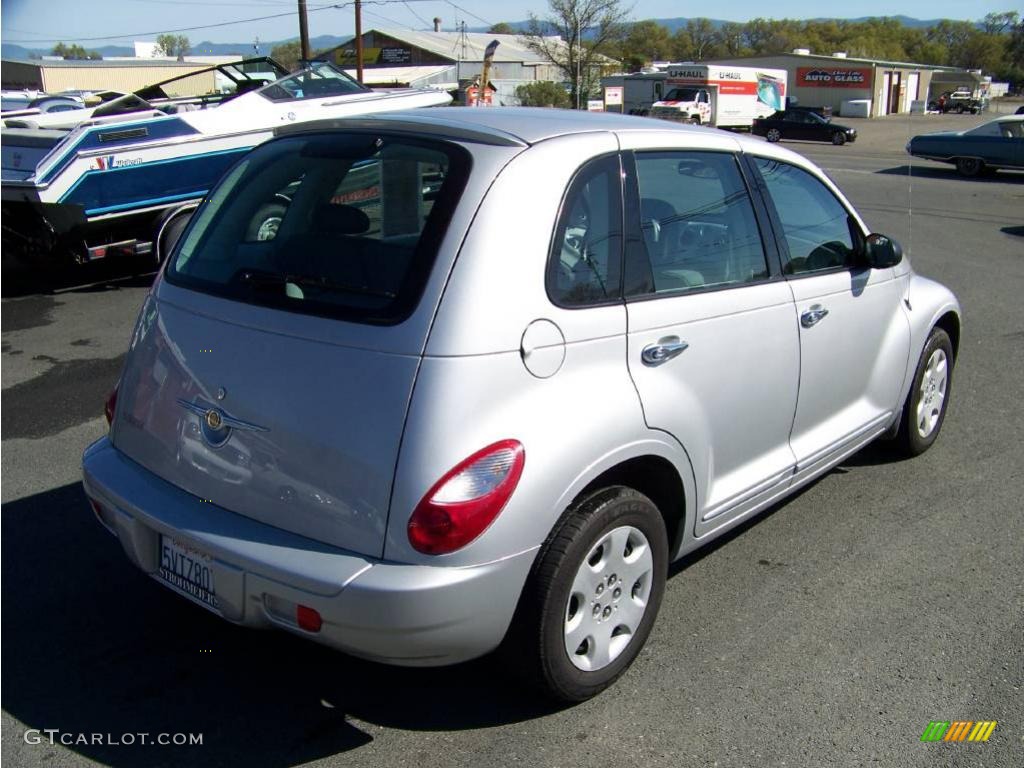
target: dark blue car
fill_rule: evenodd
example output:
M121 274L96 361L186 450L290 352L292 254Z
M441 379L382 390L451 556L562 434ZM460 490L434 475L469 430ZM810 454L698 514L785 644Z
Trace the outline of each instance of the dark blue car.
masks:
M1001 117L966 131L940 132L915 136L906 144L906 151L913 156L954 164L963 176L974 177L987 170L994 171L1000 169L1024 169L1024 114Z

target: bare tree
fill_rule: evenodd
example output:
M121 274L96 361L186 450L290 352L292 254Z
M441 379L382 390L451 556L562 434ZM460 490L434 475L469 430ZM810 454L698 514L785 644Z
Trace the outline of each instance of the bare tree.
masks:
M570 83L570 99L573 106L579 110L585 97L599 78L605 57L614 52L617 42L622 36L623 26L629 12L621 6L620 0L549 0L549 15L542 20L531 14L528 28L522 37L527 47L552 62L565 76Z

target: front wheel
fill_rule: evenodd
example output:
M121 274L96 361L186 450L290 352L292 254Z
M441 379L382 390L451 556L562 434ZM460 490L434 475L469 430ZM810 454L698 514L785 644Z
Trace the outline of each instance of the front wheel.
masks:
M781 131L776 128L771 128L766 132L765 137L767 141L773 143L778 142L782 138Z
M656 506L643 494L620 485L599 491L575 504L565 513L541 551L522 596L507 647L527 676L549 695L562 701L577 702L591 698L612 684L632 663L645 643L660 607L667 571L668 547L664 521Z
M980 159L971 157L957 158L956 165L957 169L960 174L966 177L975 177L979 175L983 169L984 164Z
M845 134L837 131L833 133L832 138L832 143L837 146L845 145L847 139Z
M937 438L943 423L949 401L953 365L954 361L951 341L946 331L935 327L931 332L920 357L911 388L904 405L900 427L897 437L898 446L901 452L909 456L917 456L929 449Z
M251 219L246 232L246 242L260 242L272 240L276 237L278 230L287 210L287 206L279 202L270 202L260 207Z

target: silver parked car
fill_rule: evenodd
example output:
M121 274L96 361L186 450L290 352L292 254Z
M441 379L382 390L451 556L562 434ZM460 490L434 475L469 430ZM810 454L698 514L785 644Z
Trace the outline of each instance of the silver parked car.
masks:
M813 164L786 149L723 132L620 116L522 109L436 109L285 129L230 170L199 209L142 307L119 385L106 405L111 431L84 453L84 484L95 512L139 569L224 619L253 627L275 626L368 659L402 665L446 665L504 648L547 692L566 700L583 700L610 685L640 653L662 600L668 565L804 485L876 438L890 437L906 455L926 451L942 427L960 335L960 309L949 289L914 274L896 242L870 231L836 186Z

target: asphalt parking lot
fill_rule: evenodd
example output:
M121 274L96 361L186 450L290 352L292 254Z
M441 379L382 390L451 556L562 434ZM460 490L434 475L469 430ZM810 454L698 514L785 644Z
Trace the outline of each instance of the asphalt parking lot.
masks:
M12 766L54 765L439 766L1021 766L1024 753L1024 407L1024 301L1024 172L967 181L948 167L908 158L902 146L914 133L979 123L980 117L950 115L856 121L860 139L849 146L786 142L827 169L874 229L901 240L918 272L950 285L964 305L964 334L943 434L931 451L914 461L892 462L883 447L869 447L804 491L673 568L657 625L636 664L615 687L590 702L559 710L537 701L486 659L451 669L403 671L354 660L286 635L235 629L151 582L129 565L116 542L95 522L79 485L79 459L84 446L104 433L102 401L115 379L150 278L103 265L61 278L57 290L43 291L22 273L4 274L2 309L2 756ZM932 720L996 720L998 724L988 743L922 743L919 736ZM105 735L102 743L26 743L26 729ZM202 745L172 746L139 743L139 734L202 734Z

